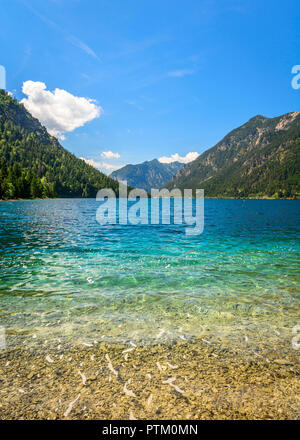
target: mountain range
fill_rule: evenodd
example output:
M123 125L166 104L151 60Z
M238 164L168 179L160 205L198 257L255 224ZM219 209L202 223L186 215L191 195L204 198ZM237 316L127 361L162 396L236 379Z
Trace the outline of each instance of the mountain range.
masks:
M204 189L205 196L210 197L289 198L300 198L300 112L292 112L273 118L269 118L259 115L252 118L248 122L232 131L213 147L204 152L195 160L187 164L176 173L167 184L167 188L179 188Z
M161 163L159 160L155 159L150 161L146 161L140 164L133 165L129 164L117 170L110 174L111 177L119 181L127 181L128 185L137 188L143 189L150 193L151 188L161 188L171 179L174 174L182 168L183 164L178 162L166 163Z
M272 119L259 115L252 118L246 123L232 131L213 147L207 150L195 160L185 165L178 162L166 164L156 159L136 165L127 165L107 176L63 148L57 139L49 134L44 126L25 109L25 107L3 90L0 90L0 199L56 197L94 197L100 188L112 188L118 194L119 181L127 180L129 187L142 188L149 192L151 188L179 188L204 189L206 197L275 198L300 198L300 112L291 112Z

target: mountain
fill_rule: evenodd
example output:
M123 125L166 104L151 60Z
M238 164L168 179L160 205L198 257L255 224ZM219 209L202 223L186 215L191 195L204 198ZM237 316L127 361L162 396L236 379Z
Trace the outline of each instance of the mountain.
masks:
M49 135L45 127L26 110L24 106L4 91L0 89L0 199L27 198L54 197L94 197L99 189L107 187L112 188L118 193L118 185L116 181L108 177L72 154L62 147L56 138Z
M170 189L175 187L182 188L203 188L206 196L211 197L239 197L260 198L264 197L279 198L300 198L300 112L294 112L273 118L269 118L258 115L240 127L232 131L226 136L214 147L206 151L194 161L186 165L167 183L166 187Z
M140 164L134 165L129 164L110 174L110 177L120 181L126 180L129 185L136 188L144 189L150 193L151 188L160 188L171 179L171 178L178 170L182 168L183 164L175 162L168 164L162 163L155 159L150 161L146 161Z

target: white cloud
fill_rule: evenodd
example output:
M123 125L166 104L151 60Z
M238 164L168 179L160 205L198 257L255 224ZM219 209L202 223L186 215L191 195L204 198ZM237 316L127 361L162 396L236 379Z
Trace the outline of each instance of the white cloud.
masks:
M28 96L21 101L29 112L41 122L47 129L50 134L56 136L61 139L65 139L62 133L71 132L77 128L82 126L87 122L99 117L103 109L96 104L94 100L82 97L75 96L65 90L56 88L53 92L46 90L46 84L42 82L27 81L23 83L22 92Z
M199 155L199 153L195 152L190 152L185 155L187 156L179 156L179 154L177 153L173 154L170 156L169 157L165 156L159 158L158 160L162 163L166 163L168 164L176 161L182 163L188 163L196 159Z
M192 69L180 69L182 70L177 70L168 72L167 76L172 77L183 77L187 75L191 75L195 73L196 72Z
M86 44L75 36L69 33L55 22L43 15L37 10L33 8L33 7L23 0L23 5L26 7L42 21L48 25L49 27L53 29L60 34L64 36L64 38L68 41L74 46L80 49L89 55L98 60L99 60L99 58L93 50ZM56 1L60 1L58 0L53 0Z
M72 35L69 35L68 38L69 41L75 46L79 48L85 52L89 55L98 60L99 60L99 58L93 50L86 44L82 41L80 40L76 37Z
M110 173L118 169L123 167L125 165L119 164L120 165L115 164L113 165L106 162L99 162L92 159L88 159L81 157L79 158L83 160L87 163L97 169L99 169L104 172L109 173Z
M118 153L113 153L113 152L109 150L107 151L103 151L101 154L102 157L108 159L116 159L120 158L120 154Z
M116 164L114 165L104 162L101 163L101 167L105 172L105 170L110 172L110 173L114 171L123 167L124 165L121 164L117 165Z
M92 159L86 159L82 157L79 158L81 159L87 163L88 164L92 166L97 169L100 168L101 164L100 162L95 161Z

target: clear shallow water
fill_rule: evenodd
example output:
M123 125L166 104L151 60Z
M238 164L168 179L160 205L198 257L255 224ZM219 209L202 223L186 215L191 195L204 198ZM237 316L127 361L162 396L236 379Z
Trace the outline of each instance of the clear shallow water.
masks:
M174 225L142 226L100 226L96 221L96 211L99 205L94 199L66 199L60 200L0 202L0 323L6 330L8 349L24 344L35 344L59 338L69 345L98 341L148 343L203 337L207 341L230 345L250 344L254 347L262 344L271 346L283 339L291 340L293 326L299 323L300 258L300 201L284 200L205 200L205 219L204 234L197 236L186 236L183 226Z

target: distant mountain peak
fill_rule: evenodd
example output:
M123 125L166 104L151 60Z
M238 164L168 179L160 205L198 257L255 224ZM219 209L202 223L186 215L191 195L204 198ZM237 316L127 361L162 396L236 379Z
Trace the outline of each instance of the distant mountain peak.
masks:
M111 173L110 177L120 181L126 181L130 186L146 190L148 193L153 188L160 188L165 185L178 170L184 165L178 162L174 162L167 164L161 163L158 158L138 164L129 164Z
M248 122L253 121L253 122L261 120L265 120L270 119L262 115L259 114L255 116L251 118L250 118Z

